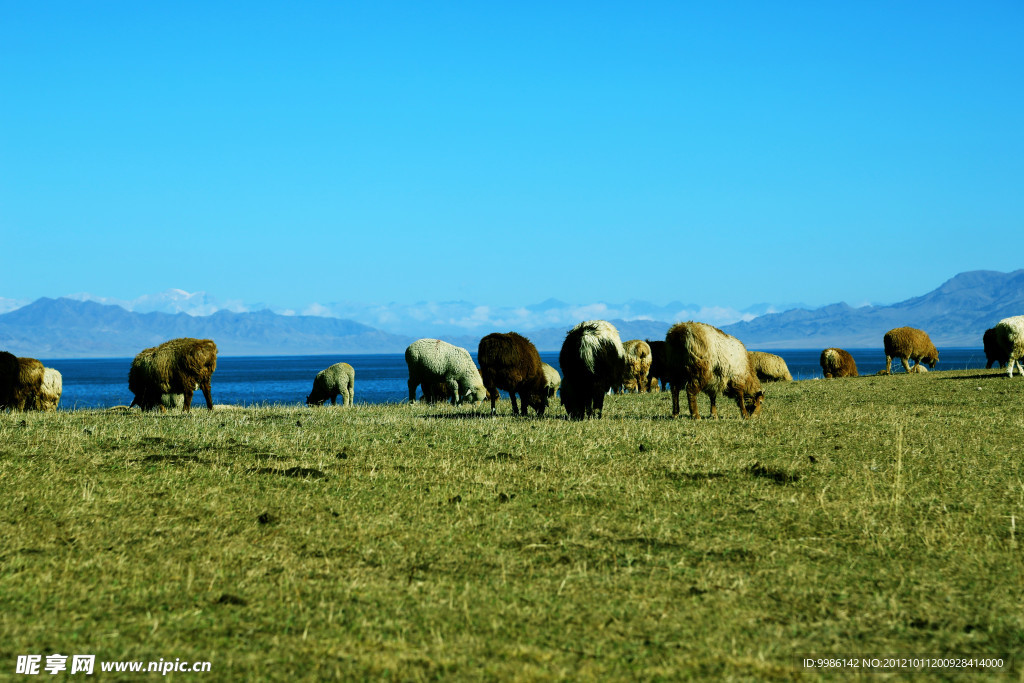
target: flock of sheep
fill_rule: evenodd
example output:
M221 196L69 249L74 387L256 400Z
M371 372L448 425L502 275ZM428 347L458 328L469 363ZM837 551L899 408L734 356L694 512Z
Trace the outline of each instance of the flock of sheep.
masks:
M514 415L526 415L528 407L541 417L557 392L570 420L602 415L604 398L609 392L657 390L671 385L673 418L680 413L679 394L685 388L690 416L700 420L696 399L701 392L709 397L712 417L718 417L716 402L719 393L735 401L743 418L757 416L764 402L763 381L788 381L792 379L784 360L775 354L747 351L741 341L710 325L693 321L673 324L663 341L621 340L616 327L604 320L581 321L568 332L558 357L563 376L542 361L534 344L516 332L487 334L478 344L478 367L467 350L437 339L420 339L406 348L409 400L415 403L418 386L427 402L448 400L454 403L490 401L493 416L501 389L509 394ZM138 353L129 370L129 388L134 396L132 403L144 410L178 408L189 411L194 392L201 389L208 408L212 410L211 377L216 368L217 347L211 339L177 338ZM20 358L0 350L0 410L56 410L63 382L60 373L31 358ZM938 362L938 352L925 331L903 326L883 335L887 367L878 374L891 374L892 359L899 358L906 372L925 372ZM1005 318L982 336L988 368L998 362L1012 378L1014 365L1024 374L1024 316ZM354 368L347 363L337 363L316 374L306 405L335 404L339 395L347 406L354 400ZM825 378L857 376L856 362L847 351L835 347L823 350L819 359Z

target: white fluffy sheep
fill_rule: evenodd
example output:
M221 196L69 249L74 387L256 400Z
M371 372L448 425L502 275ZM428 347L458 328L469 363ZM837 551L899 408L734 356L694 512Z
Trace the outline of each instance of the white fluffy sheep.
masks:
M321 371L315 376L311 393L307 396L306 403L311 406L320 406L329 398L332 405L336 405L337 397L341 394L344 406L351 406L354 399L354 369L349 363L339 362Z
M437 339L420 339L409 346L404 353L409 372L409 401L415 403L417 386L427 383L444 382L451 389L453 405L468 400L474 403L487 399L487 394L482 377L467 350Z
M1020 362L1024 354L1024 316L1013 316L1001 320L995 327L996 341L1002 353L1002 357L1007 359L1008 377L1012 377L1014 366L1018 368L1024 377L1024 365Z
M43 380L39 393L36 398L36 409L43 411L56 411L62 394L62 376L60 372L53 368L44 368Z
M542 368L546 381L548 397L553 397L558 390L561 383L561 377L556 369L548 363L542 363Z

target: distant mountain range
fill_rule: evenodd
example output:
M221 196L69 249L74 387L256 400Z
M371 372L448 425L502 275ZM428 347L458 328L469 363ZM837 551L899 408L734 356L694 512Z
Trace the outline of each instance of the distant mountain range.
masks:
M417 337L384 331L352 320L320 315L283 315L266 310L250 312L219 310L207 315L129 311L121 306L66 298L43 298L0 316L0 350L41 358L125 357L170 338L186 336L215 339L222 355L278 355L392 353L402 352ZM797 308L723 326L724 330L742 340L750 348L881 347L882 334L891 328L907 325L926 329L937 346L980 347L983 331L1005 316L1024 314L1024 269L1008 273L976 271L959 274L928 294L891 305L854 308L843 302L815 309ZM453 327L417 336L437 336L474 351L482 335L492 331L523 330L541 351L558 350L571 324L559 324L525 331L508 320L476 334L452 334ZM674 320L624 319L599 314L603 311L579 309L580 316L609 319L619 328L622 338L661 339ZM565 311L567 304L551 300L530 308Z

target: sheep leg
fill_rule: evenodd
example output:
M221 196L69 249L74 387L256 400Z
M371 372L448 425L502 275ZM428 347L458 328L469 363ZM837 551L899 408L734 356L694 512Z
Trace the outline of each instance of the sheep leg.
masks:
M910 366L908 362L907 358L903 357L900 358L902 365L907 373L911 372L910 371Z
M740 409L741 417L745 419L749 417L749 415L745 405L744 395L744 391L736 389L736 401Z
M515 391L509 391L509 396L512 407L512 412L514 416L519 416L519 408L517 404L516 395ZM525 416L525 406L526 408L525 400L523 400L523 396L520 392L520 399L523 403L523 413Z
M452 394L451 403L453 405L457 405L461 402L462 396L461 388L458 382L453 379L449 379L447 384Z
M691 419L696 420L700 420L699 410L697 400L698 395L700 391L698 387L694 385L687 385L687 391L688 405Z
M593 408L589 414L592 415L596 414L597 419L601 419L603 412L603 404L607 389L603 388L598 392L593 404Z
M680 406L679 399L680 389L674 382L672 385L672 417L674 418L678 416L680 411Z
M208 410L213 410L213 404L211 392L211 386L209 381L207 381L202 383L201 388L205 399L207 404Z
M485 386L486 391L490 397L491 405L491 414L492 416L496 415L496 403L498 399L498 392L496 387Z
M337 394L332 394L331 399L331 403L332 405L336 405L337 398Z
M193 389L186 385L183 391L184 400L183 405L183 412L190 412L190 409L194 391Z
M886 354L886 366L884 374L891 374L892 356Z
M708 392L707 394L709 398L711 406L710 415L711 418L716 420L719 419L716 402L717 398L717 392Z

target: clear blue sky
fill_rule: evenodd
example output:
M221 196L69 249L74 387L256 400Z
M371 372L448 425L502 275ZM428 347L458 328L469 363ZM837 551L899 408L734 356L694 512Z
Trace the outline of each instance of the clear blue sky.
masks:
M471 301L496 305L524 305L553 297L576 303L640 299L741 307L758 302L893 302L926 292L961 270L1012 270L1024 266L1024 3L1018 2L620 2L28 2L0 0L0 297L30 299L81 292L127 299L172 288L296 308L318 301Z

